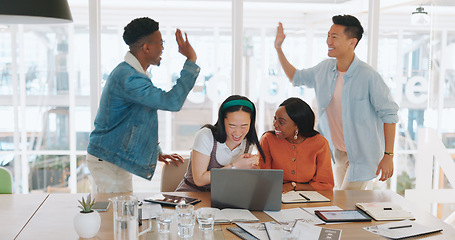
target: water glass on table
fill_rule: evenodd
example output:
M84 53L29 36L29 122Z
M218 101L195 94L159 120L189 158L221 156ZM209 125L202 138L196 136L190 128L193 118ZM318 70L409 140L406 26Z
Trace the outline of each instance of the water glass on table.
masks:
M182 238L188 238L193 237L195 224L195 215L194 206L190 204L183 203L179 203L176 207L177 220L178 230L178 236Z
M168 209L163 209L163 212L158 214L156 218L157 226L159 234L160 233L169 233L170 231L172 220L173 220L174 212Z
M203 207L205 208L199 208L197 211L197 218L199 226L199 229L203 232L208 232L213 231L214 225L214 220L215 212L213 208Z

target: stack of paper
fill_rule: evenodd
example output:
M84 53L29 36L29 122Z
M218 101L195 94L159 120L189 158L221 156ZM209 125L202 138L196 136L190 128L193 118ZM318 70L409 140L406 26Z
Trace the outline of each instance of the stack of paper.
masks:
M396 220L415 219L411 213L401 208L401 206L395 203L389 202L372 202L370 203L357 203L356 206L357 207L365 212L377 221Z
M301 208L284 209L279 211L263 211L271 217L276 221L282 224L286 224L293 223L297 220L311 224L315 225L320 224L324 224L326 223L316 216L314 210L343 210L336 206L326 206L324 207Z
M375 234L380 235L387 238L394 239L399 239L417 236L438 232L442 231L442 228L437 228L425 226L414 222L409 220L405 220L403 221L393 222L385 224L362 228Z
M288 225L282 225L274 222L256 223L236 223L236 225L256 238L262 240L277 240L284 239L284 237L301 240L338 240L341 238L341 234L342 230L336 229L331 229L319 227L299 221L298 221L291 227Z

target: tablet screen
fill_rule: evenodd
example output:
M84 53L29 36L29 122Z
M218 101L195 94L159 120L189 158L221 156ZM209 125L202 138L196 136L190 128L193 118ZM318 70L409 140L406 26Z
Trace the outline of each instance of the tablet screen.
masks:
M111 203L107 201L103 201L101 202L95 202L95 203L92 208L93 210L100 211L107 211L108 208L110 204Z
M149 202L153 202L168 205L176 205L182 201L186 201L184 202L190 204L195 204L201 201L202 200L196 199L198 198L184 197L175 195L163 194L157 194L150 197L145 198L144 200Z
M315 214L323 220L327 222L341 222L360 221L371 221L371 217L370 217L364 213L358 210L330 210L326 211L315 211Z

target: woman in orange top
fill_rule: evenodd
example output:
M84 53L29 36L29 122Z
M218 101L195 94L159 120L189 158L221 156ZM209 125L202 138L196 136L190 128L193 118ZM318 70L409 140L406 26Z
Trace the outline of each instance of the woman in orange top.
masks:
M327 140L314 129L315 116L309 105L299 98L289 98L282 103L276 111L274 118L274 131L268 131L262 137L260 143L265 155L265 159L260 159L260 167L263 169L283 169L283 192L287 192L293 190L332 190L334 186L334 180L332 170L330 149Z

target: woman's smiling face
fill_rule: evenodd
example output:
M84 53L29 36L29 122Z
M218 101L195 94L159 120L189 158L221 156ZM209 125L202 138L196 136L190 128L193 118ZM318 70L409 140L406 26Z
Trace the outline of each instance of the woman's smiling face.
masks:
M240 110L240 111L233 112L227 113L225 120L224 118L225 129L227 137L226 140L226 144L231 150L238 146L246 136L249 131L251 122L251 118L250 113L245 112Z
M275 130L275 134L278 138L291 139L293 138L297 129L296 125L288 115L284 106L280 106L276 111L273 124Z

